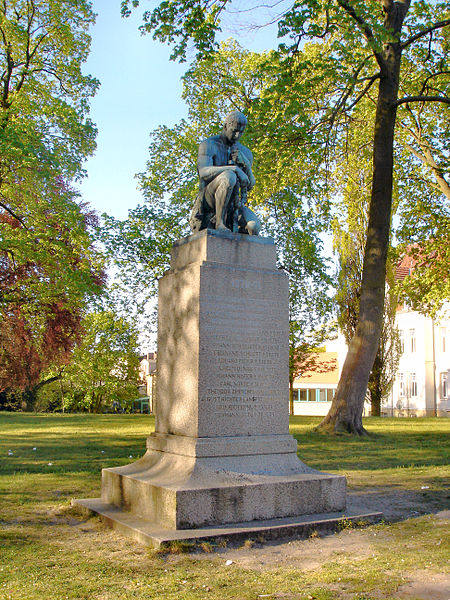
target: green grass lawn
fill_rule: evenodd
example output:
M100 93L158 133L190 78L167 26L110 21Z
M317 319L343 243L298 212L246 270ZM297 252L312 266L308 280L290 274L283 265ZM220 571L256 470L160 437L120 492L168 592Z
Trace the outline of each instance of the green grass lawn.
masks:
M175 599L256 599L260 597L305 600L398 598L398 589L415 571L425 572L425 578L440 577L447 567L449 551L443 528L447 523L432 513L446 508L450 419L367 419L364 424L372 435L367 438L325 437L311 430L320 419L300 417L291 418L291 432L299 442L299 455L304 462L320 470L346 474L351 491L395 488L406 493L409 489L430 496L430 514L375 526L361 531L343 531L341 535L343 550L327 556L312 569L295 560L263 569L240 566L238 558L226 566L226 551L166 557L149 551L105 528L94 518L85 521L70 508L70 499L99 496L101 468L129 463L144 454L146 437L154 428L154 418L144 415L84 415L0 413L0 599L29 600L89 599L108 600L136 598ZM319 553L325 540L294 542L300 556L317 547ZM364 536L364 553L351 551L357 535ZM284 553L295 547L286 543L278 546ZM255 555L265 549L255 548Z

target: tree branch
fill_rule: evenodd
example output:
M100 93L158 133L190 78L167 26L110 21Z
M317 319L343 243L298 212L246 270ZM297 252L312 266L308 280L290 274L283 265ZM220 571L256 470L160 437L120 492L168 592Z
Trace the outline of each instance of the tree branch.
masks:
M375 48L375 44L376 40L371 29L364 19L356 13L354 7L350 4L348 0L337 0L339 5L354 19L359 26L365 37L371 47L374 54L380 67L382 67L383 61L382 57L380 53L376 52ZM387 1L390 5L391 0Z
M418 39L437 29L450 25L450 19L445 20L435 24L415 34L406 40L401 44L402 50Z
M22 224L23 227L27 230L28 230L28 228L25 224L21 217L20 217L13 212L7 205L2 202L0 202L0 207L1 207L9 214L15 219Z
M377 74L373 76L370 78L368 83L353 102L353 103L348 106L346 110L350 110L355 107L358 103L366 94L368 92L375 81L380 78L380 74L378 72Z
M412 96L408 97L405 97L398 100L394 103L394 106L398 106L402 104L414 102L440 102L450 104L450 98L445 96Z
M36 392L44 386L56 381L60 380L62 376L62 371L56 376L54 376L47 379L38 383L34 388L35 393Z

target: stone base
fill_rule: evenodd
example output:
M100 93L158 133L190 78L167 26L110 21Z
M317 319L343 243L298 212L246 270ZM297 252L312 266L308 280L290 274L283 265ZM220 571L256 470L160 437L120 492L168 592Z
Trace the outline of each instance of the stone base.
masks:
M104 469L102 473L102 499L104 503L119 508L167 529L184 529L229 523L340 511L346 508L346 477L316 472L303 464L293 452L259 455L221 456L203 458L148 450L145 456L135 463L121 467Z
M115 514L146 523L149 527L172 532L238 523L261 521L343 511L346 505L346 477L316 472L297 458L297 443L289 433L288 397L289 391L289 299L287 274L277 268L275 247L272 240L206 230L174 244L170 269L159 281L158 360L155 401L155 432L148 437L146 455L134 464L102 470L102 504Z
M361 526L380 521L383 516L381 512L363 513L356 511L323 514L230 524L221 526L179 530L169 530L105 503L100 499L93 499L73 500L72 504L89 515L94 513L99 516L104 523L117 531L122 535L130 538L144 545L157 549L167 547L174 542L184 542L199 544L204 542L217 543L242 543L246 540L266 541L290 538L305 538L314 533L325 534L340 530L344 521L346 527L350 521L357 526Z

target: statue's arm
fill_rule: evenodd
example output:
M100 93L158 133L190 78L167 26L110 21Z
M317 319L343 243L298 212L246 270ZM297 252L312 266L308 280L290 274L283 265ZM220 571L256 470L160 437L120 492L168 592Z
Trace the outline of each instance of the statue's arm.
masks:
M243 169L249 180L248 190L253 188L255 184L255 179L252 171L253 157L251 151L247 148L241 145L233 152L233 158L236 163Z
M235 172L240 181L245 185L248 185L248 178L244 171L239 167L235 165L214 165L213 156L214 158L214 149L210 143L206 140L200 144L198 155L197 166L200 179L207 184L211 182L216 176L225 171L231 171Z

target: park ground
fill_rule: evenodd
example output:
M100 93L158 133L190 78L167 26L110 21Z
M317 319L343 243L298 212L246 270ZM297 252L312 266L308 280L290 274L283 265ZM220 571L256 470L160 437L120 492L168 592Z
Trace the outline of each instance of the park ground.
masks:
M383 510L384 521L374 526L351 528L344 523L340 532L322 537L318 531L305 540L294 539L273 543L250 539L239 546L174 546L169 553L154 552L105 528L95 516L87 520L70 507L71 499L99 496L101 468L129 463L145 453L145 438L154 426L153 417L142 415L91 415L0 413L0 598L18 600L114 600L143 599L180 600L221 599L352 600L403 599L414 600L449 600L450 592L448 524L449 520L448 469L450 419L366 419L365 426L372 435L361 439L346 436L328 437L313 432L317 418L291 417L291 432L299 442L299 457L315 469L347 475L350 505L365 511Z

